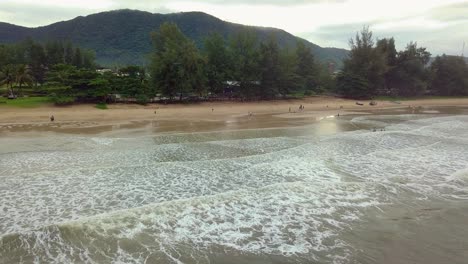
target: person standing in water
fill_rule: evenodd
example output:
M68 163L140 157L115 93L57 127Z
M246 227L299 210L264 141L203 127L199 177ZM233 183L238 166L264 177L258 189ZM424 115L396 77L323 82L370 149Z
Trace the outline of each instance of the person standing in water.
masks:
M55 119L53 114L52 116L51 114L50 119L51 120L49 121L54 122Z

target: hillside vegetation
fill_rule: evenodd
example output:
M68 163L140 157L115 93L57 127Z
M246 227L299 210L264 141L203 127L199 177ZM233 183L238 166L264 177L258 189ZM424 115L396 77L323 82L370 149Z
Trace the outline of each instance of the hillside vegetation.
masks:
M312 50L316 58L324 63L334 62L339 68L342 64L342 60L346 57L348 52L344 49L330 48L324 48L297 37L283 30L272 28L253 27L226 22L207 14L199 12L192 12L168 14L154 14L147 12L131 10L119 10L90 15L85 17L78 17L72 20L55 23L47 26L35 28L27 28L0 22L0 43L15 43L30 37L35 40L44 42L54 40L70 41L82 48L96 51L96 62L102 66L145 65L148 61L148 55L151 51L151 44L150 33L160 28L163 23L168 22L176 24L186 36L193 40L198 48L202 48L204 39L212 33L218 33L227 40L242 31L249 30L254 32L260 40L266 40L274 33L280 48L296 48L296 41L301 41Z

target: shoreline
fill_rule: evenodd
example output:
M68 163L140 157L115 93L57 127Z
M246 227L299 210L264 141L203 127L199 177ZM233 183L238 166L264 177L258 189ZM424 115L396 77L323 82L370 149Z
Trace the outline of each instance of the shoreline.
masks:
M352 115L361 115L380 110L406 109L410 111L421 110L428 110L432 107L468 107L468 98L430 99L420 99L397 102L376 100L377 105L369 106L370 100L358 101L364 105L357 105L356 100L352 100L325 96L300 99L253 102L206 102L194 104L153 104L144 106L129 104L110 104L106 110L97 109L94 105L76 105L64 107L50 106L42 106L34 108L24 108L0 107L0 133L12 134L18 132L46 131L79 134L83 133L94 134L112 130L127 129L141 129L152 127L153 132L202 131L209 131L215 129L228 129L265 128L277 126L283 127L287 126L302 125L329 117ZM52 122L49 119L50 115L54 115L56 121ZM299 110L300 105L304 105L304 111Z

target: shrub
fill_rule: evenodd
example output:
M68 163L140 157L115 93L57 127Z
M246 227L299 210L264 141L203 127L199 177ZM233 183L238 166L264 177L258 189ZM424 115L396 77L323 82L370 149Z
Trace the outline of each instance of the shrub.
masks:
M99 103L94 106L98 109L99 109L103 110L108 109L107 104L105 103Z
M60 106L69 105L74 103L76 98L68 96L64 96L53 94L51 94L51 99L54 104Z
M145 105L149 102L149 100L148 96L147 96L143 94L138 94L140 95L136 95L136 101L138 104Z

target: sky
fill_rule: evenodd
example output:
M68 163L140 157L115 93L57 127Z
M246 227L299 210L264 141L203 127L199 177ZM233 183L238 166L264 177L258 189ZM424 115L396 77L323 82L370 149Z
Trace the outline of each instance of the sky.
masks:
M369 26L376 38L392 37L396 39L397 49L403 49L411 41L417 41L418 45L425 47L434 55L446 54L459 55L463 52L463 43L468 41L468 0L306 0L160 0L0 0L0 21L28 27L35 27L104 11L127 8L148 11L154 13L165 13L195 11L201 11L215 16L226 21L250 25L280 28L323 47L348 48L349 39L364 26Z

